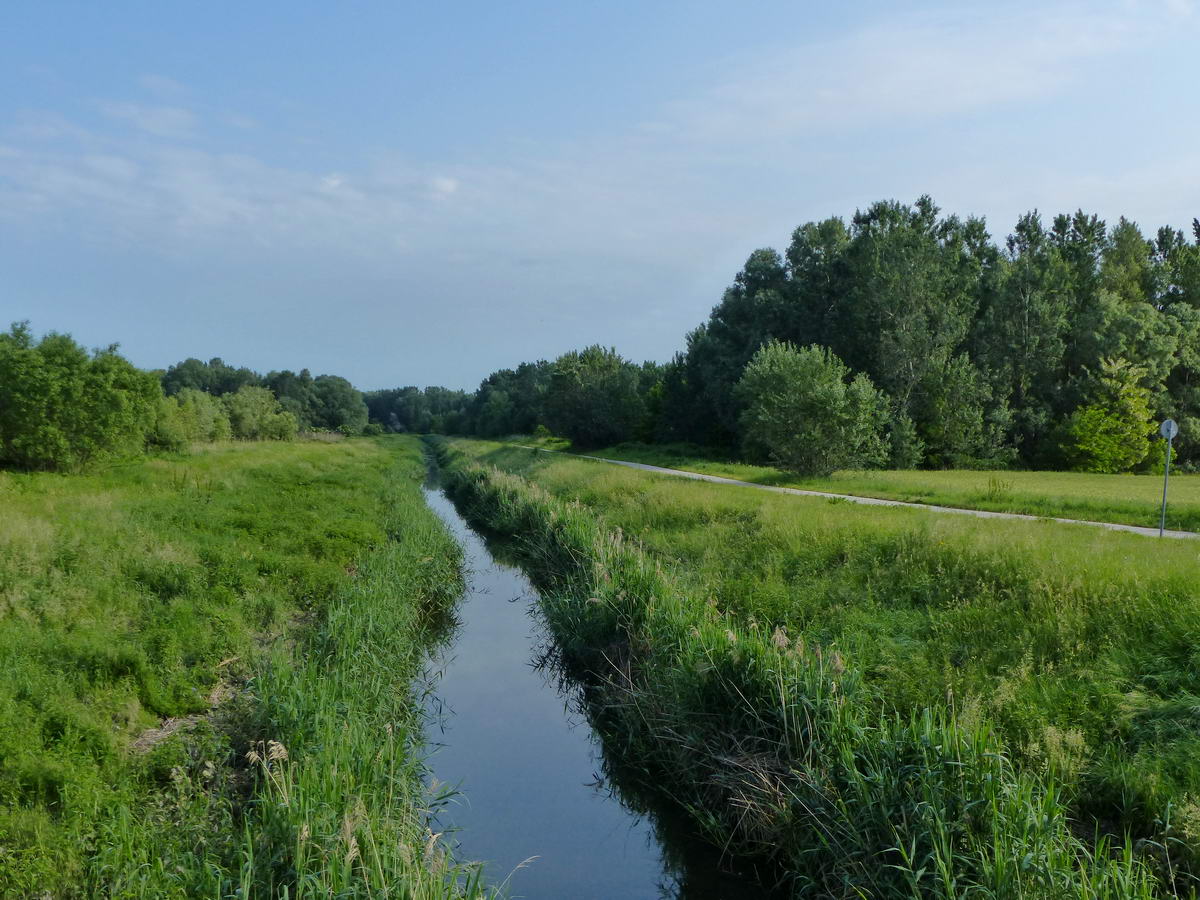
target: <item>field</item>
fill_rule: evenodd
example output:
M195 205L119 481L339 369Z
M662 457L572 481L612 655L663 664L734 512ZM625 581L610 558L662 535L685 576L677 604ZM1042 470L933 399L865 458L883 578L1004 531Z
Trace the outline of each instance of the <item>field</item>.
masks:
M848 896L863 889L875 896L959 896L968 885L976 896L1140 896L1153 878L1163 890L1189 894L1200 865L1200 734L1196 727L1200 607L1194 546L1044 523L981 521L748 491L681 480L493 443L456 441L450 452L464 498L480 521L530 543L530 561L561 599L559 639L586 660L589 648L608 647L604 659L587 662L609 685L608 709L647 772L722 840L749 853L770 846L797 883ZM729 822L721 818L729 805L741 812Z
M592 455L638 462L758 483L937 505L1158 527L1163 487L1162 475L1111 475L1065 472L943 470L839 471L828 477L800 477L775 468L714 459L687 445L624 444L588 452ZM1200 531L1200 475L1172 473L1166 526L1170 529ZM562 441L546 443L548 449L564 449Z
M461 583L458 549L421 500L424 460L415 440L228 444L76 476L0 472L0 799L0 892L13 897L368 896L402 883L410 898L479 895L472 872L455 868L428 831L421 751L422 714L415 694L428 647L445 634Z

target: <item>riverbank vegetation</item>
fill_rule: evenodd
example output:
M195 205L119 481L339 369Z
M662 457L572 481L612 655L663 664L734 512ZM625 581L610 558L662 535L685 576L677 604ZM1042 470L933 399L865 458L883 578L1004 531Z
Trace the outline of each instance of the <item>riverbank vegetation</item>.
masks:
M1200 772L1193 724L1196 684L1194 547L1165 543L1147 560L1145 538L1041 523L979 521L734 490L482 442L456 442L444 451L456 498L477 521L503 534L518 535L543 586L547 615L564 652L598 679L611 741L642 768L644 783L674 799L717 844L731 852L772 857L797 891L833 896L1122 897L1193 894L1200 865Z
M419 680L428 647L443 634L461 585L458 549L420 497L424 465L418 443L360 441L216 444L186 457L158 458L65 477L47 473L0 472L0 729L0 894L12 897L377 896L395 890L415 899L480 895L476 873L455 866L428 829L431 798L423 785Z

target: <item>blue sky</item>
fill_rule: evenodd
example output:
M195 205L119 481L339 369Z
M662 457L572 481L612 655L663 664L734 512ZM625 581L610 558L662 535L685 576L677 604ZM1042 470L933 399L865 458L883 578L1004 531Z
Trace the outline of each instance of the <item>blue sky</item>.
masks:
M445 3L77 3L6 2L0 46L0 323L29 318L36 331L65 330L90 347L119 341L126 355L146 368L215 355L262 370L303 367L345 375L364 389L413 383L472 388L491 370L598 342L638 359L668 359L709 311L748 254L759 246L785 247L794 226L886 198L909 200L929 192L946 211L984 215L1000 239L1024 210L1095 212L1112 221L1124 213L1151 232L1163 223L1184 228L1200 213L1200 9L1194 0L1019 4L805 4L778 2Z

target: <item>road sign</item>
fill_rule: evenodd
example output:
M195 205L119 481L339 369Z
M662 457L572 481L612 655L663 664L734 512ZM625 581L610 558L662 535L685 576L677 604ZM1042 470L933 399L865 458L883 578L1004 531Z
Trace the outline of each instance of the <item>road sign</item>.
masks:
M1177 436L1179 429L1178 424L1172 419L1168 418L1160 425L1160 433L1167 442L1165 467L1164 472L1164 483L1162 507L1160 517L1160 532L1158 536L1162 537L1165 529L1165 520L1167 505L1167 493L1171 459L1172 441Z

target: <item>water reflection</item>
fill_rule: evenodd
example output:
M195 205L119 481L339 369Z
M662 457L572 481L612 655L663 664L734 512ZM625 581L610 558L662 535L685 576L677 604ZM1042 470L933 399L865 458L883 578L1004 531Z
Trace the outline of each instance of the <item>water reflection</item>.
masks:
M458 612L461 624L453 642L441 651L442 676L434 694L444 733L431 765L437 778L460 787L458 801L439 811L439 824L453 833L461 858L483 860L490 883L507 882L511 896L532 898L662 898L666 900L739 900L764 897L764 890L724 871L718 851L697 841L679 816L638 791L631 772L616 765L595 734L586 688L568 676L537 612L535 587L513 562L510 549L500 542L489 543L467 525L441 490L427 485L426 499L464 547L469 574L467 590Z

